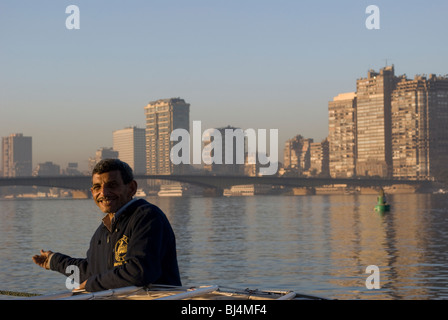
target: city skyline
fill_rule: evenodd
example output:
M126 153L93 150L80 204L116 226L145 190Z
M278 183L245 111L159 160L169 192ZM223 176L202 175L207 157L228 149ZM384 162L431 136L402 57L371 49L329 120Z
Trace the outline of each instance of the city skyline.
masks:
M252 163L255 131L233 127L211 128L201 133L201 121L193 121L192 131L189 124L190 105L181 98L160 99L149 103L145 108L147 128L129 127L113 131L113 148L101 148L97 150L95 158L89 158L89 170L101 159L118 157L130 164L136 174L166 174L187 173L191 169L178 164L191 164L191 150L194 164L201 164L203 170L219 174L242 174L257 175L258 165L274 160L276 169L258 173L265 175L277 174L284 175L339 177L369 176L420 179L432 179L441 173L448 156L446 123L448 118L448 76L415 76L413 80L404 75L395 75L393 65L378 70L368 70L367 77L356 80L357 88L356 92L340 93L328 103L329 134L322 142L316 142L299 134L285 142L283 162L278 168L278 135L270 136L269 158L256 156L259 162ZM4 176L27 176L23 168L31 169L32 151L31 138L19 133L3 138L2 160ZM39 163L32 175L46 175L60 170L60 166L51 162ZM246 134L251 143L241 144ZM207 148L214 151L203 158ZM231 142L223 144L228 134ZM226 165L222 165L224 153ZM242 153L247 153L245 162ZM236 139L234 129L239 132ZM194 144L191 149L192 135ZM230 151L229 158L227 152L228 146ZM246 148L251 145L252 151Z
M443 15L448 6L443 0L427 3L397 1L392 4L385 1L348 1L344 4L319 1L302 5L296 1L221 2L187 1L170 1L159 3L136 1L131 5L106 2L71 1L55 5L52 1L26 2L19 5L11 1L0 4L0 40L4 49L0 52L1 78L0 135L4 137L18 132L33 137L33 167L50 160L64 168L68 162L78 162L81 168L87 168L88 159L101 147L112 147L112 132L130 126L145 127L144 107L151 101L179 96L191 104L190 121L201 120L206 128L230 126L249 128L279 129L279 152L285 141L298 134L320 141L328 136L328 104L338 93L356 91L356 79L363 77L369 69L378 70L388 64L395 64L396 74L407 74L409 78L419 74L448 74L448 62L445 58L448 47L438 34L447 27ZM72 3L80 7L81 25L80 30L66 30L65 25L65 8ZM381 11L380 30L370 30L365 27L366 9L371 3L377 5Z

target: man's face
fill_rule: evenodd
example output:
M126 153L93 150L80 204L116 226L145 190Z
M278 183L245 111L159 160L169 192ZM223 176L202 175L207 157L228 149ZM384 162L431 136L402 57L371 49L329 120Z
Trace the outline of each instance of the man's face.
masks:
M120 172L118 171L114 171L98 174L94 174L92 178L92 186L91 190L93 198L98 207L105 213L115 213L124 205L131 200L135 193L136 193L137 185L135 181L125 184L123 182Z

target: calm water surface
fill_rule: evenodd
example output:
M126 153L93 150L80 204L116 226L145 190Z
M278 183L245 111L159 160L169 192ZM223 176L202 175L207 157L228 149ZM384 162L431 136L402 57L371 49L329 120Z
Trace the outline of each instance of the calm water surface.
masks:
M413 194L409 195L388 195L393 206L391 211L382 215L373 211L376 195L343 195L224 197L146 198L162 208L170 220L177 237L178 257L183 283L189 285L201 285L216 284L227 287L269 289L285 289L337 299L448 299L448 195ZM57 251L76 257L84 257L91 237L103 216L91 200L0 200L0 290L46 293L65 290L65 276L41 269L30 260L41 248ZM367 289L365 283L368 275L365 268L370 265L377 265L380 271L380 289Z

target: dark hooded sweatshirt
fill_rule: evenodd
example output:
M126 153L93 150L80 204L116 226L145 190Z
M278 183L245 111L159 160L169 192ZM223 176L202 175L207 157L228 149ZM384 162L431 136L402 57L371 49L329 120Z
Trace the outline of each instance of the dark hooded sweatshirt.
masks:
M175 235L165 214L156 206L143 199L131 201L123 210L118 211L112 222L110 230L102 223L92 237L86 258L74 258L58 253L53 254L50 261L50 269L57 271L69 277L72 272L69 266L74 265L79 268L80 278L80 284L86 280L86 290L90 292L129 286L145 286L152 284L181 285L176 252Z

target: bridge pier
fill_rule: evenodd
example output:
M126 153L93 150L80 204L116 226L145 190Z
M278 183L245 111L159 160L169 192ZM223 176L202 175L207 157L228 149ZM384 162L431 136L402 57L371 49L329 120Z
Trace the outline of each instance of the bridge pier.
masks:
M89 190L72 190L72 195L73 199L87 199L91 198L91 194Z
M205 196L215 197L218 196L223 196L224 189L221 188L207 187L205 189L204 187L203 194Z
M295 195L315 195L316 193L316 189L313 187L296 187L292 188L292 194Z

